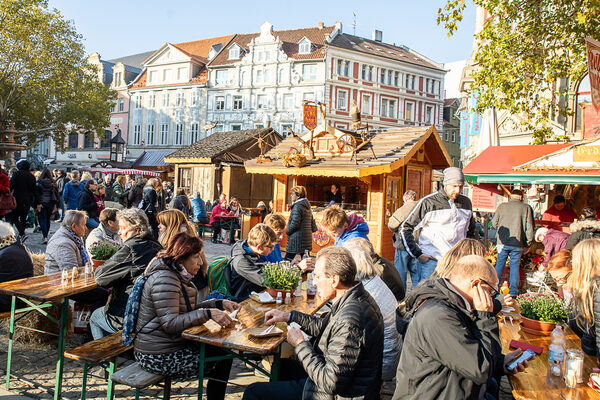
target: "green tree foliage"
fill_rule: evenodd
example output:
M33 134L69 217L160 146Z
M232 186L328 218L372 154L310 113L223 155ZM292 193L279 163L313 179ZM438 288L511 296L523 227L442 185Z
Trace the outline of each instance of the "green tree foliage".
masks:
M576 83L587 73L587 63L585 37L590 36L600 40L600 0L473 0L474 4L483 8L493 17L487 20L482 29L476 36L479 43L473 58L475 70L471 76L474 81L473 87L478 89L481 96L477 103L479 111L492 106L522 116L525 128L534 131L534 143L544 143L552 133L547 123L557 115L568 116L574 112L564 97L567 86L560 83L562 77ZM437 23L445 27L449 37L457 30L466 5L464 0L448 0L444 7L438 10Z
M12 123L18 132L18 141L31 145L45 137L52 136L60 147L69 131L88 132L97 128L102 133L109 122L111 100L116 97L114 92L97 80L97 73L87 64L82 43L82 37L78 35L70 21L65 20L58 10L49 9L46 0L0 0L0 133L6 130Z

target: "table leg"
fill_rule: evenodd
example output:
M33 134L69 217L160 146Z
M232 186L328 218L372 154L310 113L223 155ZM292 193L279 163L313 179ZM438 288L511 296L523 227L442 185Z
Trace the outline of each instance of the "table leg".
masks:
M198 400L202 400L203 390L203 386L205 363L205 344L200 342L199 368L198 379Z
M113 400L114 396L114 388L115 384L112 380L112 375L115 371L117 362L117 357L115 357L110 361L109 366L109 373L107 393L107 400Z
M58 354L56 372L55 390L54 395L54 399L57 400L61 399L62 383L63 368L64 358L64 352L65 342L67 330L67 321L69 305L69 300L67 296L63 301L61 309L61 314L59 328Z
M12 295L11 306L11 311L9 331L8 351L7 356L6 380L6 388L8 391L10 384L10 380L11 366L12 356L13 340L15 320L16 297Z
M271 368L270 381L273 382L277 382L279 377L279 372L281 356L281 346L279 346L278 351L275 353L273 361Z
M87 398L86 397L87 378L89 366L87 362L84 362L83 375L82 381L82 385L81 400L85 400Z

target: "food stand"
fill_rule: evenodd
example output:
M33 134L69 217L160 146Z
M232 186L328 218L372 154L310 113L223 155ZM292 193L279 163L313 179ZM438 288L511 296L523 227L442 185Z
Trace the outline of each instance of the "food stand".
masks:
M262 156L245 162L246 172L255 175L271 175L274 179L273 195L274 211L289 218L289 193L291 188L297 185L305 186L315 219L319 221L321 212L328 203L327 194L333 184L340 184L342 195L342 207L348 212L355 212L363 216L369 227L369 237L374 246L376 252L389 259L393 259L394 253L392 232L387 228L388 219L396 209L402 205L402 196L405 190L412 189L421 197L431 192L433 171L453 165L435 127L414 127L362 132L342 130L326 126L318 133L310 132L300 137L293 134ZM313 236L313 252L333 244L333 240L322 230L318 222L319 230Z

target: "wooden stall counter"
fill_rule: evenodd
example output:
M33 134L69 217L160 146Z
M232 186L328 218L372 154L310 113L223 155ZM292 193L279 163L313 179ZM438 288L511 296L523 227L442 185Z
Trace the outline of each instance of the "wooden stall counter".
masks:
M571 400L600 399L600 395L588 386L589 375L598 364L597 358L589 355L584 355L583 377L584 381L575 388L566 387L563 377L548 375L548 348L550 344L550 336L541 336L528 333L521 330L519 324L515 322L514 325L499 323L501 341L504 355L513 350L509 348L511 340L523 342L542 347L543 351L540 355L536 355L534 359L529 361L529 365L525 371L509 377L513 395L516 400L531 399L567 399ZM580 339L568 326L565 330L566 341L565 349L573 348L581 350Z

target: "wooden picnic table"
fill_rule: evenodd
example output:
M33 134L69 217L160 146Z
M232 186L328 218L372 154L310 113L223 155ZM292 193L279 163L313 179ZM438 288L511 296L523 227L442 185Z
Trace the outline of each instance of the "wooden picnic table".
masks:
M578 384L576 388L567 388L562 376L558 377L548 374L548 348L550 344L550 336L535 335L520 330L519 322L515 321L513 325L499 322L500 336L504 354L514 350L509 348L510 340L515 340L542 347L543 351L541 355L536 355L534 359L529 361L529 365L525 371L509 377L513 395L516 400L531 399L567 399L571 400L600 399L600 395L588 386L589 375L598 364L597 357L584 354L583 383ZM566 340L565 349L575 348L581 351L581 342L579 338L570 328L566 326L565 331Z
M10 381L12 354L15 323L30 312L35 311L39 312L58 325L58 354L54 395L54 399L61 399L64 349L68 323L67 319L70 296L97 288L93 275L85 275L83 268L78 268L78 275L75 279L71 279L71 273L69 269L69 279L63 283L61 272L48 275L42 275L0 283L0 294L12 296L6 376L6 388L10 389ZM60 320L56 319L45 310L55 304L60 306ZM19 309L15 308L17 298L25 303L26 307ZM15 320L16 313L18 316Z
M223 328L218 332L212 333L203 325L190 328L182 332L182 337L200 343L199 378L199 399L202 394L202 389L204 374L204 362L209 361L215 361L227 358L237 358L263 372L274 381L278 380L280 355L280 347L286 338L285 330L281 335L267 338L248 337L247 329L254 328L267 327L264 323L264 316L267 311L275 308L288 312L293 310L312 315L318 311L327 301L316 296L308 300L305 290L300 297L292 296L291 304L285 304L277 305L273 303L266 304L260 303L250 298L241 303L241 308L236 317L242 325L242 330L237 330L235 320L229 327ZM269 355L274 355L271 372L265 371L260 364L248 357L247 353L264 356ZM205 357L205 345L212 345L223 349L226 355L213 357Z

